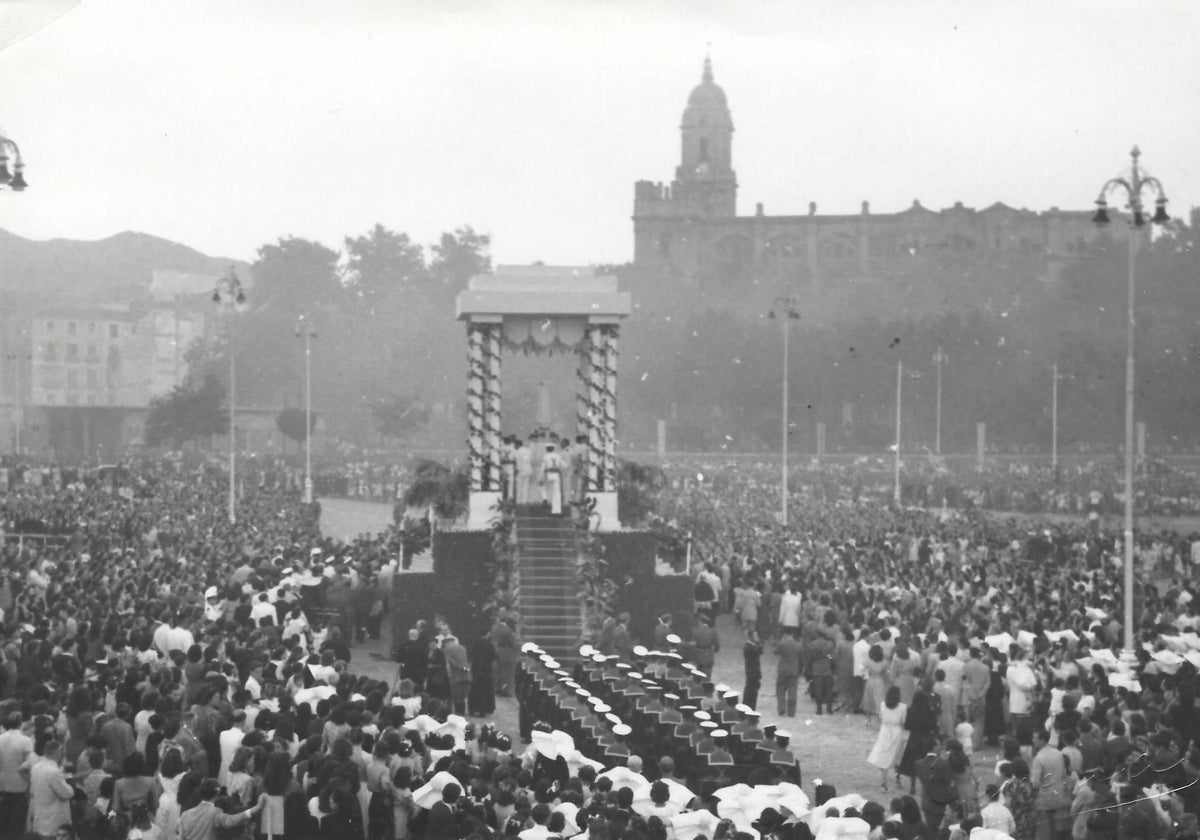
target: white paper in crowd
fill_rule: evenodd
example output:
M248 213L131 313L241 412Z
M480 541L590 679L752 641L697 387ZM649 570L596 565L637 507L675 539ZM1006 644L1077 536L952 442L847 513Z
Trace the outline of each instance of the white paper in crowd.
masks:
M668 786L668 804L680 810L684 809L696 796L690 789L676 781L667 779L662 782ZM643 816L648 816L654 806L651 796L653 782L634 791L634 798L632 808Z
M451 783L458 784L458 780L447 771L439 771L426 784L413 792L413 802L417 807L428 809L442 799L442 792L446 785Z
M754 790L768 798L770 806L792 817L786 822L793 822L810 814L810 801L808 797L800 787L794 784L785 782L774 785L755 785Z
M578 749L573 749L568 752L562 753L562 757L566 760L570 777L578 777L579 769L584 766L589 766L599 774L605 768L602 763L586 757Z
M713 792L713 797L719 800L730 799L735 799L752 795L755 789L744 783L739 783L734 785L721 788Z
M854 808L860 811L862 807L867 801L864 797L856 793L851 793L829 799L823 804L812 809L808 816L808 825L815 835L826 818L825 814L830 809L836 809L840 813L844 813L847 808Z
M856 817L826 817L821 823L815 835L816 840L867 840L870 832L870 826L866 821Z
M739 831L753 831L752 823L756 821L766 807L770 807L770 803L767 797L753 789L750 795L733 799L722 799L718 801L717 811L721 818L730 819Z
M565 820L565 826L561 833L562 838L571 837L581 833L583 829L578 826L577 819L579 809L578 806L570 802L559 803L554 809L554 812L563 813Z
M1129 691L1136 693L1140 693L1142 689L1141 685L1137 678L1128 673L1120 672L1115 672L1109 675L1109 683L1114 688L1125 688Z
M1165 644L1168 649L1181 654L1189 649L1182 636L1174 636L1160 635L1159 639Z
M635 772L624 766L618 766L598 774L598 778L608 778L612 779L614 791L626 786L635 791L646 785L648 781L644 776Z
M1185 660L1184 657L1170 650L1163 650L1152 653L1151 658L1158 663L1162 671L1169 674L1175 674Z
M675 840L692 840L701 835L708 837L712 836L719 821L718 817L709 811L705 810L677 814L670 819L669 824Z
M1006 632L997 634L989 635L984 638L988 645L1003 653L1007 654L1009 648L1014 642L1013 637Z
M407 723L410 728L414 729L423 737L441 725L439 721L427 714L423 714L417 716Z

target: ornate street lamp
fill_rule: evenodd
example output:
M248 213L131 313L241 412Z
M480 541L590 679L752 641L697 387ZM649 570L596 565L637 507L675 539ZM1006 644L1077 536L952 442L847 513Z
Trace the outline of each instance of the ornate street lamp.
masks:
M1141 170L1139 165L1140 149L1135 145L1131 151L1132 164L1129 174L1113 178L1104 184L1096 201L1097 209L1093 221L1098 225L1108 225L1107 194L1124 192L1131 213L1128 254L1128 283L1126 349L1124 485L1124 610L1122 659L1131 665L1136 663L1133 632L1134 500L1133 474L1134 468L1134 383L1135 277L1136 255L1146 218L1143 194L1148 191L1154 194L1155 212L1149 221L1162 225L1171 219L1166 211L1167 198L1161 183Z
M312 422L311 397L311 341L317 334L311 322L311 318L305 315L300 315L297 322L296 336L304 339L305 367L305 420L306 424L305 445L305 467L304 500L305 504L311 504L313 499L312 462L311 458L312 446L311 438L313 426Z
M17 143L0 133L0 189L7 187L17 192L25 190L28 185L23 175L24 165ZM11 160L12 168L8 167Z
M235 410L236 380L234 320L230 317L227 324L229 349L229 424L228 481L227 513L230 524L236 524L236 453ZM213 292L212 299L215 304L224 308L230 315L245 311L247 301L243 286L236 273L235 269L231 267L229 275L218 279Z
M798 298L787 296L776 299L768 314L769 319L781 319L783 327L782 403L781 457L782 461L782 475L780 524L786 528L788 522L788 461L789 439L789 419L788 415L789 401L788 389L789 383L789 322L800 318L800 303Z

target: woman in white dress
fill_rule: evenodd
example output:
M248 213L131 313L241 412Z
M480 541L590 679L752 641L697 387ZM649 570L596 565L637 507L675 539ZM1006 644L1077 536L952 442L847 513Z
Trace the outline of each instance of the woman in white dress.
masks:
M904 748L906 734L903 727L908 706L901 702L901 693L898 686L888 688L883 702L879 704L880 727L876 741L867 759L868 763L880 770L883 790L887 792L889 772L895 767Z
M158 806L154 819L154 824L159 830L159 836L164 840L177 840L180 836L180 826L181 808L178 799L178 790L184 775L185 768L181 752L177 749L169 749L161 760L157 778L161 791L159 795Z

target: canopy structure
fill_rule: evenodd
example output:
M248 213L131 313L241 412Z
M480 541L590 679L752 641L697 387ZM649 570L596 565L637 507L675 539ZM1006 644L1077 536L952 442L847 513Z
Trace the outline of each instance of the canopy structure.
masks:
M587 267L498 266L493 274L475 275L456 299L456 317L467 323L468 357L467 413L470 472L470 528L486 527L503 490L501 361L503 347L523 348L537 352L570 351L577 356L580 388L576 396L576 434L587 437L585 494L595 499L600 529L619 529L616 495L616 391L619 322L632 311L630 293L618 291L617 279Z

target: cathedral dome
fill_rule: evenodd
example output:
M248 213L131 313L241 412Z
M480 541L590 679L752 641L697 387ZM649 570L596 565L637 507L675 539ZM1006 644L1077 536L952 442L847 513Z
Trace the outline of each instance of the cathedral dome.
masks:
M689 95L683 121L685 125L708 124L732 125L732 121L729 113L725 91L714 82L711 58L705 58L701 83L694 88Z

